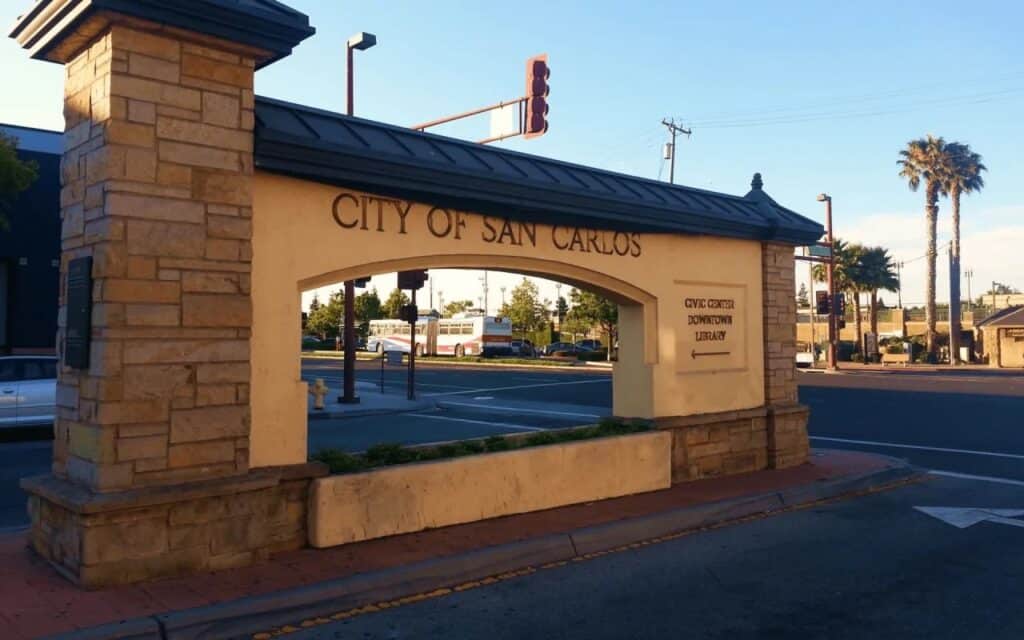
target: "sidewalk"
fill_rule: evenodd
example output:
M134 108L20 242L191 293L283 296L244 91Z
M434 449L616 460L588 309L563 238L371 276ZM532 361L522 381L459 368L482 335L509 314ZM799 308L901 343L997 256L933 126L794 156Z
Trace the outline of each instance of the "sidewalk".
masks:
M685 483L663 491L507 517L320 550L309 549L282 554L259 566L90 592L77 589L25 548L25 534L0 536L0 622L8 639L28 639L127 620L131 622L95 632L92 638L233 637L373 603L455 585L546 562L565 561L585 554L832 498L883 488L913 479L918 473L896 459L856 452L815 450L810 463L800 467Z
M931 374L938 373L954 375L993 376L1000 376L1019 377L1024 376L1024 370L1018 369L1000 369L981 364L966 364L957 366L949 365L913 364L906 366L895 364L886 365L869 363L843 362L838 363L838 372L826 372L832 375L836 374L877 373L908 374ZM826 373L822 365L811 368L799 369L803 372Z
M347 418L408 412L434 408L437 403L420 393L416 400L408 400L404 388L386 387L383 393L378 385L368 381L356 381L356 393L360 401L355 404L341 404L337 399L342 390L336 385L330 388L325 400L324 410L315 410L313 406L314 402L311 396L307 398L308 416L310 420Z

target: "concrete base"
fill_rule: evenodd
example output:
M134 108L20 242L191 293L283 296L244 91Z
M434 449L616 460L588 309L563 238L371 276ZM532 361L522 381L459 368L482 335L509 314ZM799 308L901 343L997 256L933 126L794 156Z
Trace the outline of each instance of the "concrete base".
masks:
M666 433L652 432L542 446L437 461L395 466L359 473L331 476L313 482L310 502L310 545L320 548L451 525L664 489L670 487L670 439Z
M273 553L307 546L307 497L311 479L328 474L325 464L311 463L255 470L243 476L114 493L97 494L52 475L22 479L21 487L30 494L31 546L67 578L84 587L93 588L243 566L268 558Z

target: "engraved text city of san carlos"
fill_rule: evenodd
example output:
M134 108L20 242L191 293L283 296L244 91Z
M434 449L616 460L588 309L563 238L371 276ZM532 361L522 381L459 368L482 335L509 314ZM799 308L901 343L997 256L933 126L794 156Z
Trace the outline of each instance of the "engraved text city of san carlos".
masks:
M426 231L435 237L461 240L473 234L488 243L537 248L538 242L549 243L557 250L608 255L639 257L642 252L638 233L611 231L600 231L571 226L555 225L546 230L531 222L514 221L507 218L476 215L452 209L431 206L403 200L341 192L333 201L332 216L337 225L344 229L388 233L406 234L411 231L409 214L416 208L427 210L423 220Z

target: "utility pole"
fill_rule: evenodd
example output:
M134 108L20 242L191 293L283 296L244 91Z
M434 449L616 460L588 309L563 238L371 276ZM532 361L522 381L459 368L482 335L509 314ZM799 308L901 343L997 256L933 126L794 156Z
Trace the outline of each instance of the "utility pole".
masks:
M810 321L810 340L812 359L812 367L816 365L817 361L817 348L815 334L815 329L816 315L814 287L813 266L809 262L808 267L808 273L810 288L808 296L808 313ZM805 246L804 251L805 257L810 257L810 248Z
M901 271L904 265L904 262L896 262L898 286L897 285L898 304L898 308L902 309L902 303L901 290L902 288Z
M687 129L676 124L674 119L663 119L662 124L668 128L671 136L671 141L666 155L666 159L670 159L670 184L674 184L674 171L676 155L676 137L680 134L685 134L688 138L692 133L692 129Z

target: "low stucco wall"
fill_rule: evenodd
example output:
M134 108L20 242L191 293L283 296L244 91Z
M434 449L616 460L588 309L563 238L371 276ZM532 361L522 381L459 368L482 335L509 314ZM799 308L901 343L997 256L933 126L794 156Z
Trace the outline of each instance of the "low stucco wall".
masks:
M432 462L391 467L362 473L332 476L315 480L310 489L309 538L311 546L320 548L502 516L663 489L671 485L671 433L652 432L539 447Z

